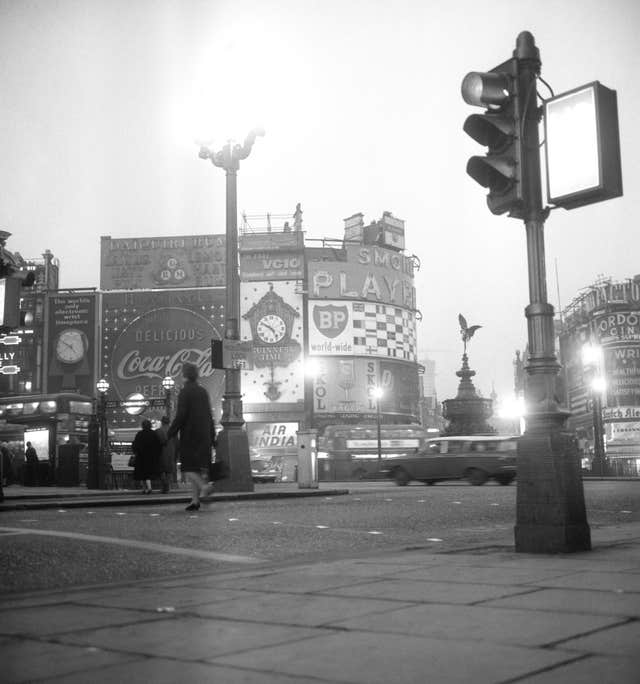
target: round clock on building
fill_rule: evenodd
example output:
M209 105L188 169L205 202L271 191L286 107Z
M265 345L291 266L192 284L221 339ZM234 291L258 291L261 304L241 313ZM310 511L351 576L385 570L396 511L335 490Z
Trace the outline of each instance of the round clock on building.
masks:
M286 326L284 320L279 316L275 314L267 314L261 318L257 323L256 330L257 335L263 342L273 344L278 342L283 339L286 333Z
M60 332L56 338L54 345L56 357L60 363L67 364L74 364L79 362L84 356L86 351L87 345L86 335L81 331L73 328L69 328Z

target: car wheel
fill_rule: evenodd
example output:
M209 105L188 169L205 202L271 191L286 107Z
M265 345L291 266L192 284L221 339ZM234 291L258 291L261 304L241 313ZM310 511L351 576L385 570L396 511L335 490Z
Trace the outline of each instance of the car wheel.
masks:
M426 485L431 486L435 485L436 481L432 479L427 479L429 480L423 480L423 483Z
M503 486L508 486L513 480L513 478L509 476L498 476L495 478L498 483Z
M361 468L357 468L352 474L352 478L358 480L364 480L366 476L366 471Z
M397 468L394 472L393 475L395 483L399 486L405 486L409 483L411 478L405 470L401 468Z
M467 470L465 474L466 478L471 485L477 486L484 485L488 478L487 472L476 468L472 468Z

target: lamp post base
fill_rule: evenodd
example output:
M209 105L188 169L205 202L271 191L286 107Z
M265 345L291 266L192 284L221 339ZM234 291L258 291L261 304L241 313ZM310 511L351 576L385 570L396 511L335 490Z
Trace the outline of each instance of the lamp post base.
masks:
M517 552L540 553L560 553L586 551L591 549L590 529L587 522L583 488L577 446L574 436L557 428L549 430L548 424L543 429L527 431L520 439L518 445L517 500L517 514L515 530L515 547Z
M229 468L229 477L216 483L215 492L253 492L254 488L251 472L248 436L244 429L229 429L225 427L217 436L216 458L225 462Z

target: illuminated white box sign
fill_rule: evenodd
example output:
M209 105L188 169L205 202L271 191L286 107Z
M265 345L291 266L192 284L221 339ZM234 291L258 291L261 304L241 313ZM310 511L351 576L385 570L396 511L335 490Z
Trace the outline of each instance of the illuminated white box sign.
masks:
M616 197L622 196L622 181L616 92L603 86L597 81L547 100L544 105L545 139L547 174L547 191L549 203L563 208L570 209Z

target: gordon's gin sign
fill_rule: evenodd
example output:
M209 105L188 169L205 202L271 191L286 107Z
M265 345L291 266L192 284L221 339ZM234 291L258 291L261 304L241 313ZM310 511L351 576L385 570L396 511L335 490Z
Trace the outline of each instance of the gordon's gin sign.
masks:
M189 309L177 307L165 307L147 311L130 322L115 341L111 361L111 376L115 390L121 398L138 392L148 398L163 397L162 379L170 375L180 387L182 380L182 368L185 363L192 363L198 368L201 384L208 389L214 405L218 402L224 377L223 372L214 372L211 363L211 339L221 337L215 327L204 317Z

